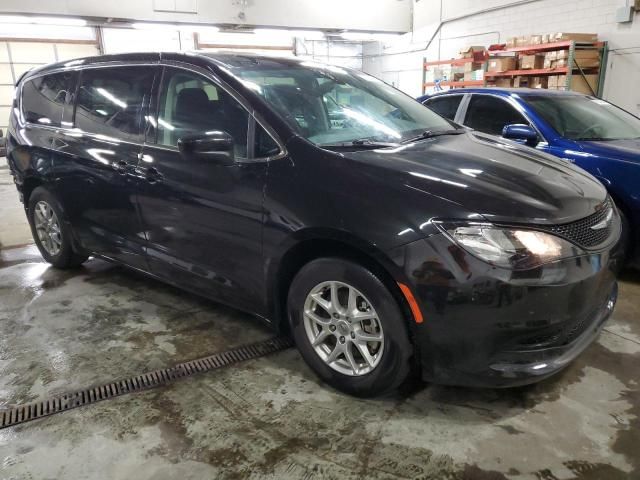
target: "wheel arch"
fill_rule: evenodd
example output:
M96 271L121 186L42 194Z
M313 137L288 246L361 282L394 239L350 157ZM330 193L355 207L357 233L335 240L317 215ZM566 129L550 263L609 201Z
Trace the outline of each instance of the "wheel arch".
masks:
M46 185L44 181L38 177L34 176L29 176L23 181L21 189L25 209L28 209L29 201L30 197L33 192L37 187Z
M286 302L290 284L298 271L306 264L315 259L329 257L335 257L350 260L367 267L378 276L396 299L407 319L412 318L411 309L398 284L398 279L402 278L402 273L399 267L395 265L391 259L375 246L344 232L311 230L304 232L300 232L292 238L282 250L282 254L272 261L268 269L269 289L268 297L271 301L269 307L270 315L277 330L281 332L287 332L289 327L286 316Z

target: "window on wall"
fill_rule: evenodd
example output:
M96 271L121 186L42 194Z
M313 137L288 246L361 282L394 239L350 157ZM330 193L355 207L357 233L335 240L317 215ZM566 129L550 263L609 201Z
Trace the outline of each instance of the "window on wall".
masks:
M45 75L26 82L22 88L22 110L26 121L41 125L60 126L62 120L64 105L70 99L75 87L74 77L76 76L71 72L64 72L55 74Z
M247 138L249 118L248 112L232 96L208 79L195 73L179 69L167 68L163 77L158 110L157 127L158 132L157 143L168 146L177 146L179 138L189 135L205 134L210 131L225 131L233 137L235 148L235 155L239 157L247 157Z
M474 94L471 99L468 107L464 124L469 127L482 132L494 135L501 135L504 127L509 124L530 124L523 115L516 110L513 106L503 99L489 95Z
M147 67L129 66L131 67L121 67L89 69L82 71L75 114L75 126L85 131L135 141L142 141L142 110L145 102L150 94L154 73L154 69Z

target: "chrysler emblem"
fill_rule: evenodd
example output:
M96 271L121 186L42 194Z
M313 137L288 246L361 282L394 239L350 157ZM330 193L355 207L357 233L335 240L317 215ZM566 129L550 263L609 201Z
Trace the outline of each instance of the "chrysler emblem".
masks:
M611 208L604 219L596 224L590 227L590 229L595 230L600 230L606 228L609 224L612 218L613 214L613 209Z

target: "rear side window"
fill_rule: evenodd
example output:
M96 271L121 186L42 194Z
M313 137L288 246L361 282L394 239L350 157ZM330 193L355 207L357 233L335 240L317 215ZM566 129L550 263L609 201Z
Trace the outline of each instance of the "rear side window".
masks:
M155 69L141 66L88 69L82 71L75 113L75 126L86 132L98 134L135 141L142 141L142 110L151 90L154 76Z
M25 82L22 88L22 110L24 115L25 121L41 125L60 126L61 124L63 113L65 103L70 100L72 94L75 88L74 76L74 72L63 72L42 76Z
M462 95L444 95L428 99L424 103L424 105L444 117L453 121L455 117L458 108L462 99Z
M503 99L494 96L474 94L469 103L464 124L469 127L482 132L494 135L501 135L504 127L509 124L530 124L523 115L516 110L513 106Z

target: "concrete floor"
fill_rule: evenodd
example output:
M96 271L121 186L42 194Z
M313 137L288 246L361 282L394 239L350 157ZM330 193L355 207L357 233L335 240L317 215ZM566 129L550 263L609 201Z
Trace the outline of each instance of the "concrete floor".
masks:
M294 349L221 370L195 376L156 390L128 395L0 431L0 478L25 479L54 478L138 479L267 478L410 478L488 480L509 478L551 480L640 478L640 274L627 273L622 280L618 307L600 339L563 373L535 386L509 390L481 390L414 384L384 399L364 400L347 397L320 383ZM268 337L272 334L253 318L95 259L76 271L58 271L45 265L34 246L0 251L0 409L140 373Z
M25 218L24 210L19 198L7 165L5 157L0 157L0 249L18 245L23 245L32 242L31 233Z

